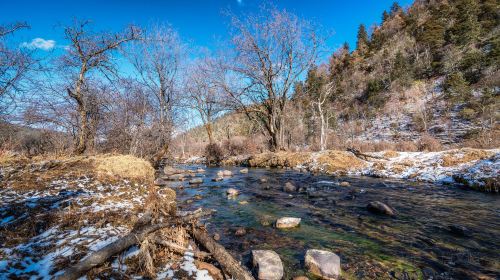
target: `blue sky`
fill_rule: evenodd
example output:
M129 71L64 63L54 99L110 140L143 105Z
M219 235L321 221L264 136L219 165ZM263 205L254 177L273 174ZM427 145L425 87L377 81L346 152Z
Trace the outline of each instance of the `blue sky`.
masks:
M221 15L221 11L228 8L236 13L255 12L263 0L143 0L139 1L123 0L58 1L44 0L0 0L0 24L19 20L26 21L31 25L31 29L19 32L15 38L16 42L24 42L31 43L34 38L41 38L54 41L37 41L34 45L47 48L54 44L61 46L65 45L61 26L75 17L82 19L93 19L95 30L108 30L117 31L131 23L143 26L153 23L162 22L167 22L173 25L179 32L182 38L188 41L193 46L215 48L217 40L225 40L227 33L227 18ZM304 18L318 22L326 29L333 31L333 35L328 42L328 48L333 50L345 41L354 47L357 28L361 22L368 26L380 22L381 14L384 9L388 10L394 0L374 0L352 1L328 0L277 0L272 2L279 8L285 8ZM401 0L397 2L403 6L408 6L413 1Z

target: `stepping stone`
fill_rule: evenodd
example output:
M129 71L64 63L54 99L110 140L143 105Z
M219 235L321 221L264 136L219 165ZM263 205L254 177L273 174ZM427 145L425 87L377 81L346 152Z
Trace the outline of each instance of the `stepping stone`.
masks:
M279 280L283 278L284 272L282 263L280 258L278 254L271 250L253 250L252 252L253 260L253 264L256 269L257 275L257 279L262 280Z
M311 273L324 279L338 279L341 273L340 260L339 256L329 251L323 250L311 249L307 251L305 257L305 266Z
M276 228L281 228L281 229L297 227L300 223L301 222L301 218L289 217L281 217L283 218L279 218L276 222Z

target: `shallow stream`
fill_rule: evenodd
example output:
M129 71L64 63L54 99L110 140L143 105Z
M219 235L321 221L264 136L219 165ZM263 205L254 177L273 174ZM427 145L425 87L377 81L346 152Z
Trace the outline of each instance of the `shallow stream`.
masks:
M219 242L250 268L251 249L273 249L280 255L285 267L285 279L307 274L303 263L305 251L311 248L331 250L340 256L344 279L447 279L500 279L500 196L460 189L456 187L365 177L336 177L324 175L316 175L281 169L249 169L248 174L242 174L236 168L228 168L234 174L220 182L212 182L220 168L206 168L206 172L196 175L202 177L204 182L200 185L189 185L187 181L170 183L177 192L180 209L189 210L203 207L218 210L206 223L210 234L219 234L221 238ZM398 211L395 217L374 214L367 211L366 204L375 200L384 202ZM283 230L274 228L272 224L276 219L284 216L301 217L302 221L298 228ZM239 190L240 195L234 199L227 199L226 190L231 187ZM288 193L282 189L286 182L292 182L297 188L298 192ZM246 232L243 236L235 234L238 228L244 228ZM338 183L348 181L351 186L343 187ZM194 169L200 166L183 166L183 168ZM268 180L264 183L260 182L261 177Z

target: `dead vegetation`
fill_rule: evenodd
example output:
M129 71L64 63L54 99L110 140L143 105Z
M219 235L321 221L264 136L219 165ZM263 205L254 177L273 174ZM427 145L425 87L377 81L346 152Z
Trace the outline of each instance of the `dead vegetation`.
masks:
M442 156L442 166L447 167L456 166L465 163L473 161L485 159L494 155L494 153L490 151L485 150L466 148L461 149L446 151Z

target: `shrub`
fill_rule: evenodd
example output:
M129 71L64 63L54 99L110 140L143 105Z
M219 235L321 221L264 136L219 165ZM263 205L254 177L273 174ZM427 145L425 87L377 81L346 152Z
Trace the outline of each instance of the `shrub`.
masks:
M428 134L423 134L421 138L418 143L418 147L419 151L437 151L441 150L442 146L440 142L435 138Z
M218 144L214 143L213 143L206 145L204 155L206 159L207 164L210 165L219 165L223 159L224 158L224 154L221 148Z
M470 108L465 108L461 110L459 114L461 118L465 119L466 120L472 120L476 117L477 113L474 109Z
M154 170L152 166L148 161L129 155L98 155L100 156L91 157L95 166L95 170L99 177L107 177L137 180L145 182L152 182L154 179Z

